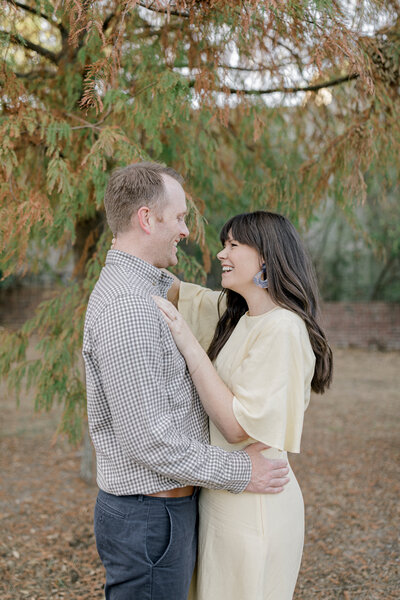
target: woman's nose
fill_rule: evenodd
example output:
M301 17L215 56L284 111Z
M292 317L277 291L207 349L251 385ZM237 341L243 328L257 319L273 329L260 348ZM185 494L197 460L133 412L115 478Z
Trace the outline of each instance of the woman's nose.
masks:
M226 254L225 250L227 249L225 249L221 250L218 254L217 252L217 259L220 260L224 260L226 258Z

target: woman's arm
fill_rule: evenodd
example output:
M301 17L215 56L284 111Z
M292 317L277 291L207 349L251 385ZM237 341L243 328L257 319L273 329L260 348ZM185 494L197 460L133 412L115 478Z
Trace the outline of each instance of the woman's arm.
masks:
M218 375L206 353L195 338L185 320L171 303L157 296L154 300L161 310L169 326L178 348L184 357L204 408L210 418L220 431L228 442L235 443L246 440L249 436L237 421L232 409L233 394Z
M165 269L161 269L166 273L174 279L172 280L174 280L172 285L168 291L167 296L168 300L176 307L177 307L179 298L180 282L181 283L180 279L171 272Z

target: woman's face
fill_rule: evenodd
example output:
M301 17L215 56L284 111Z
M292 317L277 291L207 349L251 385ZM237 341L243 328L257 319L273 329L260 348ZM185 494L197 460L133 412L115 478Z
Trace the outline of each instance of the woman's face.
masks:
M217 255L222 267L222 287L230 289L238 293L243 294L249 287L254 288L253 276L259 272L263 261L256 249L245 244L242 244L233 239L230 231L227 239L222 250Z

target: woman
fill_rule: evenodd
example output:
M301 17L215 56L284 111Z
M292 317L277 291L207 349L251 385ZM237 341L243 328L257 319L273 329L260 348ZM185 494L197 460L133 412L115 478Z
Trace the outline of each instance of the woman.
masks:
M217 256L221 263L226 308L219 318L218 294L196 285L176 282L170 296L179 295L178 304L180 314L170 302L156 298L180 350L184 356L204 407L210 418L210 442L229 450L236 450L256 440L266 444L265 457L286 458L286 452L299 452L304 412L309 402L310 388L321 394L330 384L332 372L332 355L324 334L316 320L317 304L317 289L311 264L296 230L284 216L268 212L260 211L235 216L225 224L220 236L224 248ZM304 532L304 509L301 491L294 475L290 470L290 481L279 495L240 494L204 489L200 496L200 522L196 600L290 600L293 594L301 561Z

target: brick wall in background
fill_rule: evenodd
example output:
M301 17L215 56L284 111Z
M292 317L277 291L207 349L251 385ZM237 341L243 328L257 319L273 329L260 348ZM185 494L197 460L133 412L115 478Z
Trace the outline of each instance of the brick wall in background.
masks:
M322 305L322 322L325 328L330 344L334 347L346 347L367 348L385 350L400 350L400 304L388 303L383 302L363 303L327 302Z
M27 319L33 316L37 307L41 302L50 298L54 295L54 288L37 286L17 286L4 289L0 289L0 328L3 327L7 329L15 330L21 327Z
M322 321L327 333L330 344L334 347L351 347L390 350L400 350L400 304L391 304L382 302L362 303L327 302L322 305ZM28 286L0 290L0 327L15 329L21 326L28 317L33 316L36 306L43 300L50 298L54 293L54 289Z

